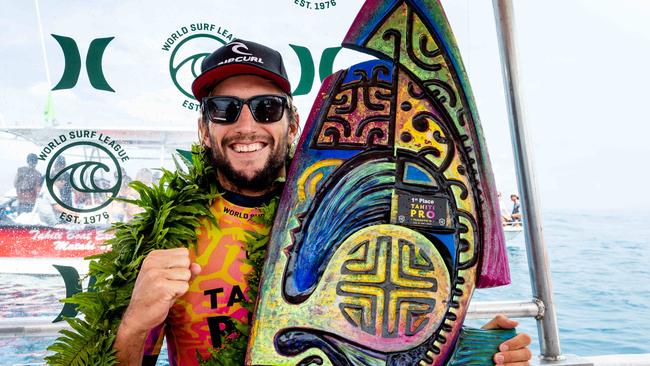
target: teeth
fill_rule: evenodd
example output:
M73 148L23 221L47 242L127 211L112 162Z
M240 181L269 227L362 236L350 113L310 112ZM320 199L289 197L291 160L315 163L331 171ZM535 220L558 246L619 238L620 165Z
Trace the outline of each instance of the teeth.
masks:
M233 145L233 149L237 152L254 152L262 149L263 145L260 143L254 143L252 144L235 144Z

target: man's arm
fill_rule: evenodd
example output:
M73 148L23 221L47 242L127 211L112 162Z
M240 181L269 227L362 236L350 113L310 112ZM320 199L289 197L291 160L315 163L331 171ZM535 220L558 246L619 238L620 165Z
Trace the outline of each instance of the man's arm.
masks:
M128 326L124 320L123 320L119 328L114 345L120 365L142 365L143 351L145 342L147 335L147 331L143 332L139 332Z
M532 353L528 347L531 343L531 337L525 333L521 333L499 345L499 352L496 353L493 358L495 365L514 366L527 366L532 357ZM498 315L482 327L482 329L511 329L517 326L518 322L510 319L503 315Z
M201 271L200 265L194 263L190 263L189 250L185 248L152 251L144 260L139 274L137 278L129 305L120 324L114 345L120 365L140 366L142 361L144 345L148 332L155 327L164 322L171 307L177 299L186 293L189 288L189 281Z

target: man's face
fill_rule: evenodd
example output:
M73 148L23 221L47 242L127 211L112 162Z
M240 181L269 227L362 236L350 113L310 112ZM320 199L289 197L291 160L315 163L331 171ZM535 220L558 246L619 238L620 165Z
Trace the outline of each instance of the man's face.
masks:
M213 162L216 166L221 184L232 185L239 190L244 190L250 192L263 192L269 189L274 181L279 177L284 176L289 143L295 136L297 132L297 126L289 124L289 111L285 110L282 119L276 122L264 124L256 122L251 114L248 105L244 105L238 119L235 123L226 125L199 121L199 128L203 145L211 149ZM282 90L268 80L252 75L242 75L229 78L221 82L213 90L210 96L234 96L244 99L263 94L272 94L283 95Z

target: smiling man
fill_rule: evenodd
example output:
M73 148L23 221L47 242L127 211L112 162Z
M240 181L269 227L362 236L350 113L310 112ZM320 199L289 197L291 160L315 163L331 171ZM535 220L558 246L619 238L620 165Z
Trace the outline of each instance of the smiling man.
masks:
M280 194L282 187L278 180L285 177L290 145L297 136L299 121L292 103L290 86L281 56L277 51L253 42L238 40L218 49L204 60L201 73L193 84L194 96L201 102L202 112L198 125L202 145L208 149L223 194L215 199L211 209L217 221L217 226L206 220L199 236L196 250L180 249L152 251L144 261L117 335L115 347L121 365L154 365L164 337L167 338L170 365L198 365L197 353L206 358L211 348L220 348L222 336L232 333L235 320L248 324L251 315L241 304L247 297L248 286L244 277L252 268L243 262L246 257L244 246L246 231L253 231L261 235L268 235L271 228L255 222L252 218L261 214L261 207ZM525 365L531 356L527 347L531 339L523 333L501 345L501 351L494 358L501 364ZM487 326L510 328L516 323L499 316Z

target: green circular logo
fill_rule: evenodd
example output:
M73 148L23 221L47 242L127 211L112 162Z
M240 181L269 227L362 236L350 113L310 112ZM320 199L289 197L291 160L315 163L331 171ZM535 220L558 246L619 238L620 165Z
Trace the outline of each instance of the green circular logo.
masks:
M107 206L118 195L122 181L122 170L117 160L110 150L96 142L80 141L67 145L56 152L51 158L46 169L45 177L47 188L53 200L64 208L74 212L83 213L96 211ZM72 202L72 194L79 196L88 196L87 204L83 207L75 207ZM69 161L80 160L80 161L67 165Z
M226 42L215 35L209 34L194 34L183 39L174 49L170 57L169 64L169 69L172 80L174 84L180 92L188 98L195 99L191 90L191 85L193 81L201 72L201 64L204 58L211 53L193 53L196 48L194 43L199 43L198 41L209 39L210 40L215 40L221 44L219 46L227 44ZM197 49L216 49L216 47L211 48L201 47Z

